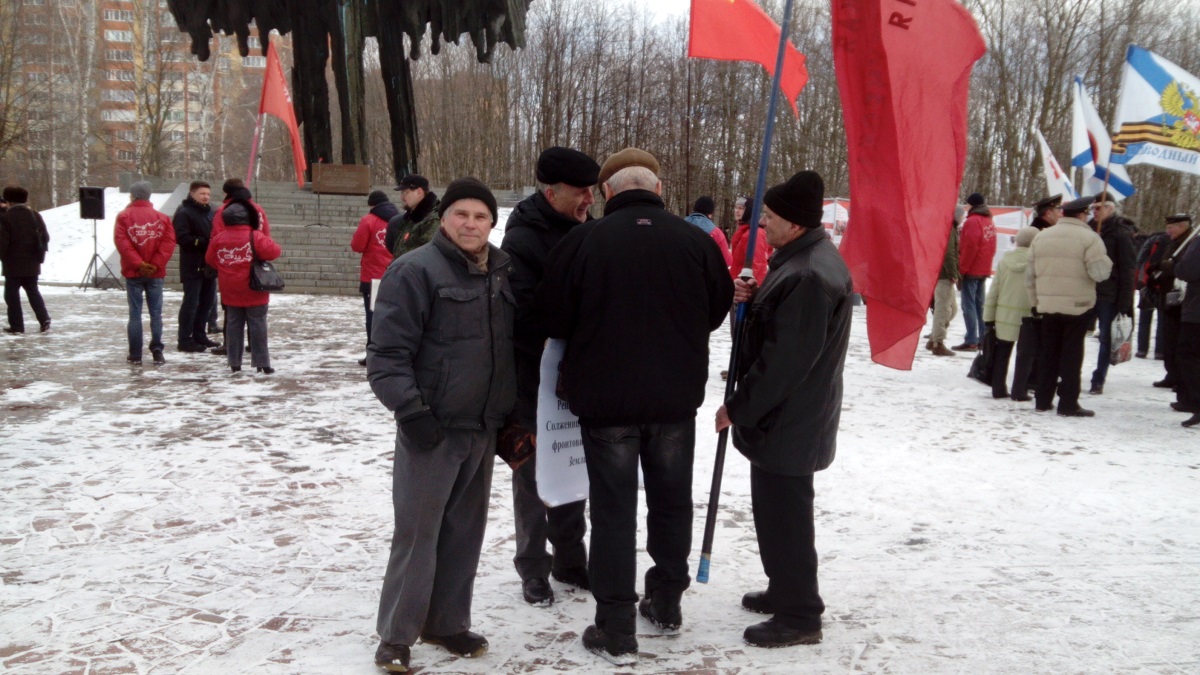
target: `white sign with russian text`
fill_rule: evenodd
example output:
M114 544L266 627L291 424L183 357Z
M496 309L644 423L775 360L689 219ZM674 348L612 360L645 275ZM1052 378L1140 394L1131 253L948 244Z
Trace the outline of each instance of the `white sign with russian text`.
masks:
M568 404L555 394L559 375L558 369L565 350L565 341L553 339L548 341L542 357L540 372L540 386L538 394L536 478L539 496L547 506L554 507L584 499L588 497L589 484L578 418L570 410Z

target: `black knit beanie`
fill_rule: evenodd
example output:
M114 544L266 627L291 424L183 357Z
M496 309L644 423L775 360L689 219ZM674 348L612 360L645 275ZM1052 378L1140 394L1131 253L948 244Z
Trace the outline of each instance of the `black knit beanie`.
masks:
M707 196L701 196L694 203L692 212L707 215L714 213L715 209L715 205L713 199Z
M445 213L454 202L463 199L476 199L482 202L489 208L494 224L498 219L498 209L496 199L490 190L478 179L471 177L464 177L455 180L450 183L442 197L438 211L439 218L443 217Z
M374 206L389 201L388 197L383 191L375 190L369 194L367 202L368 206Z
M820 228L823 209L824 184L820 175L814 171L806 170L794 175L784 183L768 189L764 197L764 204L783 219L796 225L810 229Z

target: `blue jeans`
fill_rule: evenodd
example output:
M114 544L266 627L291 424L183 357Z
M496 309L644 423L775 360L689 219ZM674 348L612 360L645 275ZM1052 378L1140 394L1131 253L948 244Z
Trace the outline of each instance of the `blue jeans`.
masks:
M691 549L693 506L691 494L695 437L695 419L680 423L599 427L583 424L582 439L590 485L591 515L591 558L588 564L591 590L596 602L596 625L607 632L631 635L635 633L637 592L638 464L642 467L648 513L646 525L646 549L654 564L645 574L645 596L661 595L664 605L678 604L683 591L690 585L688 559Z
M983 322L983 315L985 300L984 290L986 278L982 277L964 277L961 282L961 303L966 331L965 344L980 344L984 333Z
M150 347L151 351L163 349L162 336L162 320L161 315L164 279L159 278L126 278L126 285L129 314L127 329L130 356L136 359L142 358L143 334L142 319L143 293L148 306L151 328L151 338Z
M1095 308L1099 340L1099 352L1097 362L1097 366L1092 375L1092 385L1104 385L1110 362L1111 338L1112 324L1118 313L1116 302L1104 301L1097 301Z

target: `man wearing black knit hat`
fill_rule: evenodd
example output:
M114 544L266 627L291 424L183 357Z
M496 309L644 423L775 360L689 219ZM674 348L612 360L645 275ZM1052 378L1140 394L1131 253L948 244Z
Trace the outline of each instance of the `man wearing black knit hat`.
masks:
M834 459L843 390L842 377L852 318L852 284L849 271L821 224L824 184L817 172L803 171L766 192L761 221L770 245L776 249L762 287L738 279L735 301L752 300L739 349L736 393L717 411L717 431L733 425L733 443L750 461L752 506L761 559L769 582L766 590L747 593L741 603L746 610L774 616L745 630L744 640L758 647L779 647L820 642L824 605L818 590L813 508L814 497L813 474L828 467Z
M555 600L549 577L587 590L587 553L583 538L586 532L585 500L548 508L538 495L533 447L542 354L546 339L545 328L533 302L535 289L542 280L546 258L553 247L574 227L590 219L589 208L594 202L594 191L600 168L590 156L573 149L554 146L540 153L535 171L539 190L516 205L508 219L501 248L511 257L514 270L510 282L517 303L514 335L517 381L517 405L501 437L500 454L513 466L513 496L516 543L515 566L521 579L524 601L537 606L547 606ZM546 551L547 540L553 545L553 557Z
M418 639L464 657L479 657L489 649L486 638L470 631L473 588L486 525L497 432L512 409L516 392L512 339L514 306L508 280L513 268L506 253L487 242L498 211L495 199L484 184L469 178L451 182L440 205L440 226L428 244L402 255L387 268L379 285L368 347L367 376L373 391L398 422L393 471L394 533L380 601L377 628L381 640L374 663L390 670L408 669L411 645Z

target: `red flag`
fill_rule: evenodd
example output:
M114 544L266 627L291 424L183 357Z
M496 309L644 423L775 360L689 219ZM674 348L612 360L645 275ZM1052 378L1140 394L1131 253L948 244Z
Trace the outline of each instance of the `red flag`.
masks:
M833 0L834 57L846 132L852 209L841 248L858 290L866 299L868 332L873 361L892 368L910 369L946 247L965 162L968 87L972 66L987 50L972 15L954 0Z
M757 4L750 0L692 0L688 52L688 57L736 61L749 61L761 64L770 75L774 75L781 29ZM808 79L804 56L789 43L786 50L780 87L797 117L798 111L795 102Z
M282 68L273 44L271 41L268 46L267 63L260 103L259 115L266 113L273 115L283 122L288 128L291 138L293 156L298 184L302 189L305 183L304 175L307 165L295 115L292 98L287 87Z

